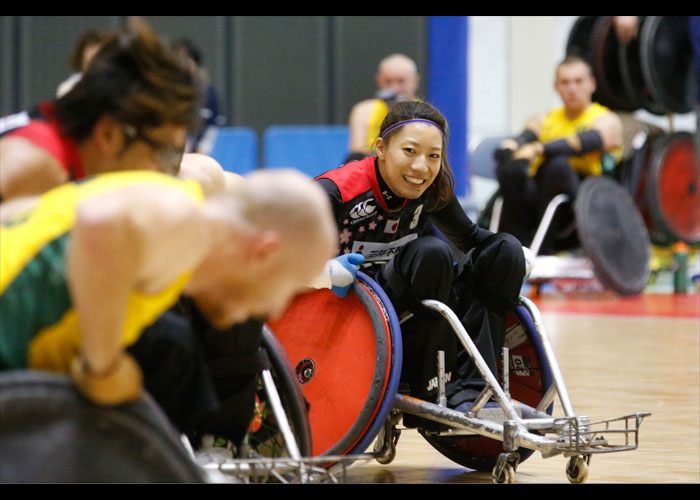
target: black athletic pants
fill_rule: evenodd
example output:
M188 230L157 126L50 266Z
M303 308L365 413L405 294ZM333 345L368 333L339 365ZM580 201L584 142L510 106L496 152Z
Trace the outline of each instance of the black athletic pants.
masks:
M193 301L183 296L174 309L180 316L187 318L197 338L198 343L203 353L203 357L211 386L209 390L218 401L218 407L214 410L206 413L189 436L195 447L199 444L199 438L205 434L211 434L228 439L239 449L254 415L258 374L264 369L269 367L269 360L262 346L264 319L252 319L225 329L218 329L211 326L199 311Z
M208 415L219 410L220 406L209 373L199 339L195 333L189 320L169 311L142 332L137 342L130 346L127 350L135 359L141 368L144 376L144 386L177 429L183 433L188 433L199 426Z
M550 158L544 161L533 178L528 175L529 162L525 160L509 160L501 163L495 168L503 201L499 230L513 234L524 246L529 247L550 201L559 194L566 194L569 198L569 202L560 206L556 212L539 253L547 254L575 247L577 243L576 233L573 229L574 218L572 205L582 178L571 167L566 157L561 156Z
M422 300L435 299L450 307L460 319L491 370L496 373L499 354L505 335L505 316L516 306L524 274L524 257L520 243L511 234L499 233L489 237L465 255L453 249L449 244L437 237L426 236L413 241L401 248L392 260L381 268L375 278L386 292L398 314L410 311L415 316L401 325L404 358L402 380L408 383L412 394L419 398L434 401L437 395L437 350L445 351L446 371L452 372L447 390L450 406L459 404L464 397L472 397L465 389L473 387L483 388L483 381L449 325L439 314L422 306Z
M211 434L231 440L236 446L240 446L253 417L257 377L261 369L268 367L268 358L261 348L263 320L251 320L224 330L215 329L209 325L189 299L183 297L173 309L165 313L152 325L144 330L138 341L127 349L136 360L144 373L144 386L178 430L188 435L196 448L203 434Z

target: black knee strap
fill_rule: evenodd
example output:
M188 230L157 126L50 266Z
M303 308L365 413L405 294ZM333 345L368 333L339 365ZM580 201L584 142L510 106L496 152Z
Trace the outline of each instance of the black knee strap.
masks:
M490 310L497 313L504 313L515 308L518 298L525 270L524 255L519 241L511 235L506 233L497 233L487 238L471 256L472 266L474 270L475 286L475 292L480 301Z
M214 379L218 379L230 377L238 377L244 375L248 375L269 368L269 361L267 355L263 349L254 352L241 355L229 355L213 358L208 361L208 367L211 374Z

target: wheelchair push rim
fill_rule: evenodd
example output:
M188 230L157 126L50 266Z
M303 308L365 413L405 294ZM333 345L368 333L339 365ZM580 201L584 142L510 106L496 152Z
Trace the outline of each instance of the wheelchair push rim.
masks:
M340 299L328 290L322 289L297 296L280 319L267 323L289 356L309 407L309 418L313 442L313 456L335 456L361 452L372 443L387 416L398 388L401 366L401 349L400 332L393 308L382 306L386 298L378 285L362 273L358 273L358 278L346 297Z

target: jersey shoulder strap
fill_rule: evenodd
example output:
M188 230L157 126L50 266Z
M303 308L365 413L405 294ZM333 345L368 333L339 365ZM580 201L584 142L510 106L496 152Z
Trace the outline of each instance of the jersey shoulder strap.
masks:
M332 181L338 188L341 194L343 204L362 194L372 189L376 182L375 172L374 168L375 162L375 157L369 157L361 160L352 162L332 170L326 172L317 177L317 179L327 179Z

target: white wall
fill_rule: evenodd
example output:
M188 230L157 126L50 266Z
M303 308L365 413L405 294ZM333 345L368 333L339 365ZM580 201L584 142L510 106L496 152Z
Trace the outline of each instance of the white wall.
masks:
M527 119L535 113L552 108L556 105L556 95L552 87L552 74L558 51L556 45L556 16L510 16L509 21L510 34L509 47L510 87L509 134L518 133Z
M569 29L576 16L471 16L469 22L469 131L472 138L499 135L507 135L519 132L527 118L537 112L551 108L558 104L558 98L552 87L554 66L564 55Z
M508 16L472 16L469 18L468 65L467 73L469 78L468 99L468 130L471 137L502 135L509 129L510 101L509 34Z

